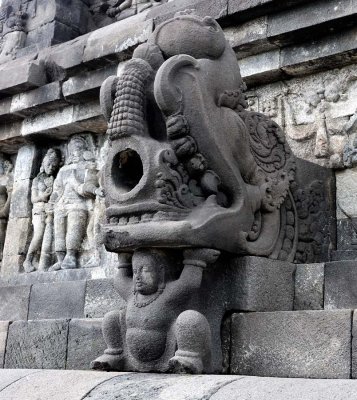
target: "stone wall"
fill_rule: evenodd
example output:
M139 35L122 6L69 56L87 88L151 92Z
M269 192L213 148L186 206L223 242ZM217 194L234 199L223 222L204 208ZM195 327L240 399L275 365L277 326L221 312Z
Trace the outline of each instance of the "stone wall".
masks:
M106 312L123 307L123 301L115 292L112 281L116 256L104 249L100 226L104 219L104 202L101 190L101 171L107 155L106 123L99 105L99 89L105 79L121 70L138 45L145 42L158 24L172 17L176 12L191 9L200 16L210 15L218 20L235 52L247 87L246 94L250 110L263 112L281 125L289 144L296 156L315 164L300 163L298 180L304 189L294 194L300 206L299 223L303 228L294 265L288 264L283 273L267 268L265 259L252 269L249 263L240 265L235 281L228 281L233 299L222 328L226 372L250 375L347 378L356 376L356 353L354 335L356 328L355 267L353 262L327 262L334 260L355 260L357 256L357 223L356 192L357 142L356 93L357 89L356 48L356 0L323 1L291 0L283 2L276 0L178 0L153 2L145 9L131 8L119 12L112 1L0 0L0 221L1 273L0 340L0 364L8 368L83 368L105 348L100 331L100 321ZM51 148L53 165L46 173L44 160ZM304 218L304 207L309 209L314 218ZM337 230L334 216L337 211Z

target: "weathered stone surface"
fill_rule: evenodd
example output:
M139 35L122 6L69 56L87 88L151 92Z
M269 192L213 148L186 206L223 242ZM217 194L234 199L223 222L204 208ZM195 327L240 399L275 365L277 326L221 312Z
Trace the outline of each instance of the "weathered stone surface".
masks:
M135 396L139 399L145 399L149 398L153 400L165 399L182 400L203 400L209 398L213 400L236 400L238 392L241 399L253 400L280 400L293 399L316 400L322 398L326 400L344 400L356 398L357 392L357 385L355 380L298 379L255 377L245 377L214 375L203 375L195 377L187 375L169 375L112 373L84 371L64 371L16 370L0 370L0 400L18 400L20 397L27 400L44 400L50 398L54 400L126 400L131 397Z
M5 354L6 344L8 332L9 322L7 321L0 321L0 368L3 368L4 362L4 358ZM1 382L0 384L0 389L1 387Z
M7 320L11 321L22 320L26 320L28 314L29 298L30 294L31 286L11 286L7 287L2 287L0 290L0 320Z
M16 161L14 172L14 181L19 182L23 180L27 180L31 179L35 177L36 172L35 172L39 165L38 159L38 148L33 145L28 145L20 147L22 148L17 152L17 156Z
M336 171L336 190L337 220L346 219L350 217L357 217L357 189L356 185L357 177L357 167L346 169L340 171Z
M342 311L306 311L236 314L232 315L232 337L231 372L236 374L283 377L318 378L349 378L351 365L351 323L352 315L351 311L346 310Z
M19 93L28 89L41 86L46 83L46 76L43 64L27 60L25 61L8 63L0 69L0 94L12 94Z
M66 99L74 99L97 96L99 95L99 89L104 80L110 76L116 74L117 66L111 66L106 68L105 68L94 71L85 72L70 78L63 83L63 94Z
M17 381L31 374L37 373L38 371L37 370L23 369L8 369L4 370L0 370L0 399L2 396L1 391Z
M353 219L337 219L337 246L338 252L342 252L341 253L350 251L353 258L338 258L343 260L346 259L355 259L352 253L357 251L357 235L356 222L356 217L353 217ZM354 207L352 203L348 205L349 210ZM338 206L337 211L342 209Z
M28 318L31 320L36 319L74 318L79 318L83 317L85 289L85 281L74 281L72 282L60 282L52 283L34 284L32 287L30 299L29 314Z
M20 180L14 183L10 208L10 219L19 219L23 220L31 216L31 212L32 208L31 203L31 179L26 179Z
M90 34L83 54L83 62L89 62L103 58L114 59L122 58L124 54L121 54L146 41L153 29L153 24L152 20L145 21L146 13L144 12L125 20L121 21L100 29Z
M82 371L51 371L29 370L7 370L4 375L0 373L0 386L3 379L4 387L0 394L0 400L17 400L21 398L28 400L44 400L48 399L57 400L81 400L94 388L101 383L118 375L125 375L125 374ZM4 385L8 382L8 385Z
M120 296L116 289L114 288L114 284L112 279L96 279L87 281L85 299L84 314L86 318L99 318L103 317L106 313L111 311L120 309L125 307L125 302Z
M255 55L239 60L239 64L241 71L242 76L245 81L248 85L254 85L266 81L273 81L283 77L283 75L280 69L280 50L272 50L272 51L265 53Z
M277 46L267 41L267 16L263 16L247 22L243 23L238 26L230 26L224 29L225 36L236 53L239 59L263 52L268 52L277 48Z
M310 43L298 44L281 49L281 67L283 71L292 76L311 73L317 70L333 68L353 63L356 58L356 49L355 42L356 28L351 28L337 34L332 34L316 40Z
M209 399L212 400L231 400L236 399L238 394L241 399L258 400L284 400L288 399L295 400L315 400L319 399L328 400L346 400L355 397L357 388L356 382L350 380L306 379L272 378L244 377L224 386Z
M294 279L295 265L286 262L257 257L243 257L234 259L231 267L233 272L230 276L227 285L231 291L231 303L228 308L235 310L250 311L288 311L293 309L294 289ZM234 281L231 280L234 276Z
M216 19L224 18L227 14L227 0L177 0L166 3L159 7L153 8L149 11L147 18L153 18L156 25L173 17L177 12L184 11L188 9L193 10L195 14L201 16L201 17L210 16Z
M5 368L30 368L65 369L68 328L68 320L40 320L38 321L17 321L12 323L9 328L6 350L5 361Z
M351 376L354 380L355 379L357 378L357 313L355 309L353 313L352 332L352 350L351 348L352 354L352 371Z
M81 370L89 369L91 361L103 353L106 347L102 333L102 319L71 319L69 326L68 346L67 355L66 369L83 369Z
M240 378L224 375L206 375L194 376L158 374L131 374L125 377L119 376L111 380L100 385L89 393L84 399L99 400L112 400L116 399L121 400L128 399L135 393L138 399L154 399L152 400L167 399L184 400L188 399L193 400L199 400L208 399L222 387Z
M74 133L86 132L104 133L106 129L106 126L104 118L101 113L98 101L92 101L84 104L73 105L45 113L39 115L31 118L25 119L22 125L21 134L24 136L36 134L52 134L58 137L67 137Z
M48 111L55 108L58 108L66 104L62 97L62 93L61 86L59 82L53 82L37 89L27 92L19 94L14 96L11 103L11 113L17 114L25 117L30 116L36 113Z
M319 310L323 309L324 304L324 264L315 264L297 265L296 269L295 278L294 310Z
M239 21L244 20L269 13L276 10L279 5L280 9L288 8L299 4L308 2L308 0L289 0L282 3L278 0L228 0L228 15L234 16L235 20Z
M325 264L324 308L329 310L334 309L353 309L357 308L357 266L355 261L338 261Z
M323 0L306 3L302 6L294 8L268 16L267 24L268 26L268 34L269 40L280 45L286 44L292 41L296 41L300 37L305 39L308 34L305 29L310 28L310 34L317 34L333 22L333 28L336 29L338 25L345 27L348 26L348 21L355 18L356 8L353 0L332 0L327 2Z

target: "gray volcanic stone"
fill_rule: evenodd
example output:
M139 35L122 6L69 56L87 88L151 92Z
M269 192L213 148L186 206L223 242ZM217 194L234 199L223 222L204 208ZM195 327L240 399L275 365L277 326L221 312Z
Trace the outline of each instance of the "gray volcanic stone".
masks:
M65 369L68 328L68 320L41 320L39 321L16 321L10 325L9 330L6 348L5 363L5 368L32 368Z
M230 309L246 311L288 311L293 309L294 289L294 279L295 265L282 261L259 257L243 257L234 259L231 267L235 273L229 275L230 279L226 286L231 288L231 300ZM234 281L231 280L234 276Z
M351 311L345 310L343 311L305 311L237 314L233 314L232 321L232 337L231 372L236 374L266 376L312 378L349 378L351 365L351 323L352 315Z
M84 310L84 314L86 318L99 318L103 317L106 313L114 310L118 310L125 307L125 300L121 298L118 292L114 286L113 279L96 279L87 281L86 290Z
M295 276L295 286L294 309L297 310L319 310L323 309L324 297L323 289L324 287L324 264L320 263L321 264L315 264L297 265Z
M354 310L353 315L352 334L352 378L356 379L357 377L357 315L356 310Z
M155 20L155 24L157 25L173 17L178 12L188 10L186 9L194 10L194 14L202 17L209 16L218 19L225 17L227 14L227 0L176 0L162 5L159 7L155 7L150 10L146 18L152 18Z
M20 320L26 320L27 318L31 286L27 285L28 286L14 286L2 287L0 290L0 320L7 320L11 321Z
M325 304L325 309L353 309L357 308L357 266L355 261L338 261L334 262L326 263L325 268L325 286L324 290Z
M0 321L0 368L3 368L4 362L4 358L5 354L6 344L8 332L9 322L7 321Z
M70 281L68 282L61 282L37 284L33 285L30 298L29 315L29 319L42 319L65 318L80 318L84 316L84 311L85 281Z
M103 353L106 347L102 333L102 319L92 319L88 320L80 319L74 319L70 321L69 328L68 344L66 369L89 369L91 361Z
M27 60L20 62L16 60L16 63L12 62L7 64L2 68L0 70L0 94L14 94L19 93L28 89L41 86L46 83L46 76L43 64L34 62Z
M62 97L62 93L61 86L59 82L53 82L37 89L27 92L19 94L13 97L11 108L11 112L25 117L29 116L35 113L48 111L66 104Z

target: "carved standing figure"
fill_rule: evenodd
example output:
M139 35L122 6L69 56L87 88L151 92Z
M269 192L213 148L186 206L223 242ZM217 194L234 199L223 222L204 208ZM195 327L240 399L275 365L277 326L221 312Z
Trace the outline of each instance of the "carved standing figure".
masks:
M154 249L140 249L135 252L130 263L131 254L125 253L120 254L116 285L120 294L127 302L126 310L114 311L106 314L103 324L104 338L108 346L103 355L92 362L92 369L113 370L128 370L148 371L153 370L194 373L209 372L211 368L211 333L209 324L205 316L199 312L188 308L193 294L200 288L203 272L207 265L215 261L219 255L219 251L208 249L194 249L184 251L184 266L179 279L167 282L165 275L168 261L163 251Z
M84 137L75 135L71 138L68 144L68 156L66 164L60 170L54 183L54 188L49 202L52 207L49 208L49 213L54 212L54 233L55 249L57 261L50 269L52 271L61 269L70 269L78 267L78 254L85 236L86 232L88 216L88 209L87 200L93 200L96 195L102 195L102 191L98 186L97 172L94 160L94 155L89 149L88 143Z
M0 261L2 261L3 255L3 250L5 241L6 231L9 214L11 198L12 191L13 185L13 177L12 173L13 167L12 162L2 157L0 157Z
M46 225L46 206L52 193L55 176L60 166L61 156L58 150L50 148L43 159L39 174L33 180L31 192L31 200L33 205L32 214L33 235L24 264L23 264L25 272L29 273L36 270L35 266L33 262L35 254L41 249L44 240L48 240L48 238L44 236ZM44 263L39 262L39 269L44 269ZM46 242L44 247L48 247ZM45 253L42 251L41 256Z

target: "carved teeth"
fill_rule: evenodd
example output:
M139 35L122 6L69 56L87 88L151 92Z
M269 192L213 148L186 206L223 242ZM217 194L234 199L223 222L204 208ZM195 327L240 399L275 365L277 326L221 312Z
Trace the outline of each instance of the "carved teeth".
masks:
M148 222L153 221L177 221L183 218L182 214L175 212L169 212L159 211L155 213L146 212L141 215L135 214L137 215L123 215L119 217L110 217L109 223L121 226L135 224Z
M119 218L119 225L126 225L128 221L128 218L124 216L123 216Z

